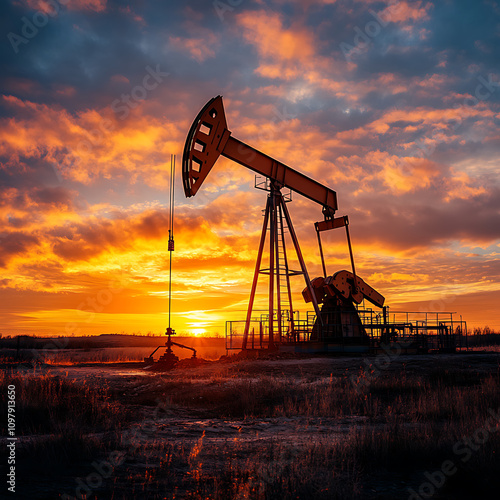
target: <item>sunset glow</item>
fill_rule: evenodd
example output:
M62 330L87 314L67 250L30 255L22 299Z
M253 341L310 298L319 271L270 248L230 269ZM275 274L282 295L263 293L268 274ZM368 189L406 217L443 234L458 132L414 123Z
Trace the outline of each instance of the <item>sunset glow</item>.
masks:
M467 5L436 2L339 1L273 2L248 1L219 13L210 2L138 2L125 8L103 0L69 2L25 43L3 36L0 106L0 267L1 334L78 335L109 333L164 333L168 323L168 206L170 154L177 155L176 199L171 322L177 334L224 335L225 321L245 319L267 194L254 188L254 173L221 157L196 197L185 199L180 174L182 151L191 122L208 99L222 93L229 127L233 135L337 191L340 215L349 215L357 273L384 295L391 310L454 311L471 325L500 329L500 74L498 70L498 4L484 1L473 11L478 20L457 37L450 21L469 17ZM322 274L313 222L322 220L321 206L294 194L289 208L311 278ZM48 12L45 0L7 1L2 22L5 33L22 34L23 16L31 20L36 11ZM323 241L329 273L350 267L344 235L331 233ZM359 46L354 37L374 20L374 12L385 22ZM302 301L303 279L293 277L294 303L302 313L312 309ZM267 286L261 279L255 306L256 313L266 308Z

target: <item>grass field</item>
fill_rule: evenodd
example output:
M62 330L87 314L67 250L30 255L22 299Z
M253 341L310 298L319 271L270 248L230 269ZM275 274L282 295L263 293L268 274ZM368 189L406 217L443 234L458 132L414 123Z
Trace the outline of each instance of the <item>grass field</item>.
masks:
M214 362L191 369L176 370L163 374L142 373L135 364L50 369L32 373L2 375L1 382L3 394L10 383L16 386L16 415L19 491L31 498L114 498L306 499L495 498L499 488L499 450L500 372L499 355L477 353L435 356L399 356L381 371L377 367L377 358L313 358Z

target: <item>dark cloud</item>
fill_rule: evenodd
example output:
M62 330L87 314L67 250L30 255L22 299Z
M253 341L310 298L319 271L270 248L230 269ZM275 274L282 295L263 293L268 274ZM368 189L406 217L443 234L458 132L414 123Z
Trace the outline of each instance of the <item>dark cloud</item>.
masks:
M54 254L67 261L76 261L87 260L113 250L124 251L132 249L137 245L139 240L154 242L160 240L168 240L168 213L165 209L156 211L148 211L142 214L131 216L124 213L117 213L113 219L95 218L89 219L82 223L70 224L50 229L47 233L47 238L52 247ZM177 231L195 232L202 223L201 219L192 218L188 219L181 215L176 218Z
M5 267L10 259L15 256L24 254L40 243L38 238L35 236L18 232L10 232L8 233L0 233L0 267Z
M34 201L40 205L62 208L69 208L73 207L73 201L75 193L70 192L68 189L59 186L57 187L46 187L35 190L32 196L33 201Z
M399 250L424 248L430 246L435 246L457 240L484 242L492 243L500 239L500 191L496 190L468 199L455 199L448 202L442 200L439 204L429 196L428 204L417 194L407 194L396 199L391 199L388 204L379 196L364 196L356 203L370 208L370 215L364 215L362 209L358 209L351 217L353 222L352 231L360 241L387 245Z
M137 234L148 239L154 239L163 238L168 235L169 223L168 211L162 211L145 215L135 226Z

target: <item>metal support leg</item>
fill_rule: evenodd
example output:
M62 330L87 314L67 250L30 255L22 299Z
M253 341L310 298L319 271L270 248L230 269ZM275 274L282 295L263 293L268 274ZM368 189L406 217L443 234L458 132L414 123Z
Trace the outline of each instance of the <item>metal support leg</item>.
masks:
M275 225L274 229L275 249L276 288L277 311L278 331L278 342L281 343L282 341L282 322L281 299L280 267L279 250L279 208L281 201L282 194L278 191L276 195L275 202Z
M346 231L347 239L350 257L353 274L354 280L354 288L355 286L354 292L356 293L358 289L358 285L353 255L350 237L349 229L347 224L345 225Z
M269 219L270 203L270 199L268 196L265 212L263 225L259 247L253 280L249 303L248 307L243 340L242 348L244 351L247 347L248 336L253 306L260 268L265 241L268 223Z
M316 296L312 287L308 273L305 264L295 232L288 211L284 202L282 205L284 213L290 233L295 249L301 268L302 272L304 276L305 282L311 296L312 301L316 315L320 325L323 326L323 320L321 316Z
M286 246L284 234L283 223L283 205L285 202L282 195L279 199L279 204L280 212L279 210L281 236L283 247L283 255L287 287L287 291L289 304L289 308L291 331L292 337L295 337L295 330L294 315L291 289L289 272L288 261L286 250Z
M269 258L270 262L269 275L269 342L268 349L274 349L274 324L273 320L274 310L274 301L275 257L275 246L276 224L276 195L275 190L271 185L270 200L270 243Z

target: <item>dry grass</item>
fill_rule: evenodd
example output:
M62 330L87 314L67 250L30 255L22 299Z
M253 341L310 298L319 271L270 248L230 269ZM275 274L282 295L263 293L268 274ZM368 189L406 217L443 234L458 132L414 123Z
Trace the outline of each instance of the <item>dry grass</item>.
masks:
M2 354L0 357L0 364L12 364L18 362L22 362L28 365L37 364L44 364L54 366L68 366L86 363L95 363L104 364L108 363L141 362L152 353L155 347L107 347L103 348L67 349L20 349L19 353L14 349L2 349ZM208 347L202 347L198 349L198 357L210 360L217 359L226 352ZM192 354L191 351L185 350L178 348L175 353L181 358L185 357L189 358ZM162 347L155 355L156 360L164 351ZM163 344L159 340L158 344Z
M445 460L455 460L460 471L449 479L436 498L472 498L483 488L484 499L499 485L495 470L500 466L498 451L500 444L500 433L492 433L464 465L452 450L456 443L484 425L489 416L488 409L500 409L500 384L498 374L482 374L443 369L434 369L419 376L407 376L404 371L396 376L381 376L366 384L353 385L350 377L294 378L275 376L246 377L228 372L206 379L200 379L186 374L184 379L166 377L165 384L139 397L140 404L152 404L153 399L167 400L173 408L188 408L201 417L253 420L267 418L277 420L301 417L315 421L319 418L342 420L357 418L347 435L340 437L332 428L332 435L294 444L277 433L274 441L236 440L223 446L202 442L193 446L152 444L152 455L168 457L148 470L148 498L162 498L175 490L182 498L256 498L260 499L325 498L407 498L409 486L417 489L426 479L423 472L439 470ZM144 485L144 476L139 473L128 478L137 488ZM126 498L126 491L116 486L115 498ZM191 459L196 449L196 461Z
M484 346L475 346L471 347L471 350L477 352L493 352L500 353L500 345L488 345Z
M211 372L199 370L178 372L155 377L135 377L125 386L109 389L47 376L15 378L18 389L19 426L24 432L51 434L51 438L28 449L39 460L58 465L65 461L78 465L78 470L70 475L67 468L61 468L55 481L59 490L74 492L74 478L88 474L90 463L116 449L123 451L127 459L97 491L99 498L127 499L132 498L245 499L385 499L408 498L408 487L417 488L425 479L424 471L438 471L444 460L454 459L459 469L434 498L488 498L500 485L495 472L499 466L500 433L494 431L463 465L453 451L454 444L483 426L489 415L487 409L500 409L500 382L498 372L484 372L439 368L416 374L407 374L405 370L375 377L367 383L365 370L353 379L351 373L339 376L311 375L306 373L263 375L244 370L245 363ZM279 424L281 430L266 438L237 434L225 440L199 433L197 438L169 440L168 418L182 419L182 414L212 420L223 429L236 421L247 422L266 419ZM154 427L135 442L118 440L118 434L130 432L128 422L141 429L142 418L159 400L166 403L167 411L156 416L157 423L167 427L159 439ZM323 422L327 432L312 434L303 424ZM13 379L2 376L2 390ZM337 428L342 421L348 431L342 433ZM294 437L285 433L293 427Z
M241 418L268 417L326 417L365 416L374 421L385 421L395 416L403 416L407 420L413 422L448 419L470 421L472 414L483 415L488 407L500 407L499 375L485 375L444 370L433 370L423 377L391 376L377 377L367 385L359 377L356 384L348 377L326 377L310 380L306 378L289 378L282 376L263 375L259 377L246 377L236 374L219 375L199 380L186 372L183 379L178 376L164 377L164 383L136 395L133 400L134 404L155 405L158 398L168 401L172 404L189 408L204 410L206 416Z
M15 385L16 398L15 413L17 442L16 446L17 478L29 478L40 481L37 490L29 493L25 498L54 498L54 486L60 484L65 478L78 476L87 469L93 460L119 445L121 429L131 416L118 402L110 400L107 388L101 388L55 376L39 374L11 375L0 373L0 390L6 395L8 385ZM0 409L1 415L6 415L6 401L2 399ZM6 436L5 417L0 424L2 435ZM21 489L27 485L24 480Z
M275 440L259 443L236 440L216 446L203 442L203 436L191 446L154 442L147 447L135 451L136 463L151 455L162 458L151 461L146 468L131 467L127 471L127 476L116 482L111 491L116 499L129 499L132 491L149 499L178 498L223 500L228 499L359 499L392 499L409 498L408 487L418 488L420 483L426 480L422 472L439 470L443 461L455 458L460 472L451 477L436 498L492 498L498 486L497 470L499 458L495 456L500 441L496 435L477 452L467 464L463 465L453 455L452 448L456 441L446 426L406 427L397 421L376 429L367 427L353 428L343 440L328 436L300 444L293 444L277 436ZM461 436L470 434L472 429L466 428Z
M55 366L67 366L85 363L97 363L101 364L125 362L134 362L143 361L144 357L149 355L152 351L152 347L133 347L129 348L61 349L56 349L20 350L20 361L25 363L35 362ZM12 363L17 361L17 353L15 349L5 349L4 354L0 359L0 363Z
M109 430L119 424L123 417L123 411L118 402L110 400L107 387L97 387L84 383L72 381L62 377L45 374L25 376L0 373L0 390L6 395L8 385L13 384L16 388L16 424L18 435L45 434L58 434L77 429L81 432L100 432ZM5 426L5 419L2 419L0 426Z

